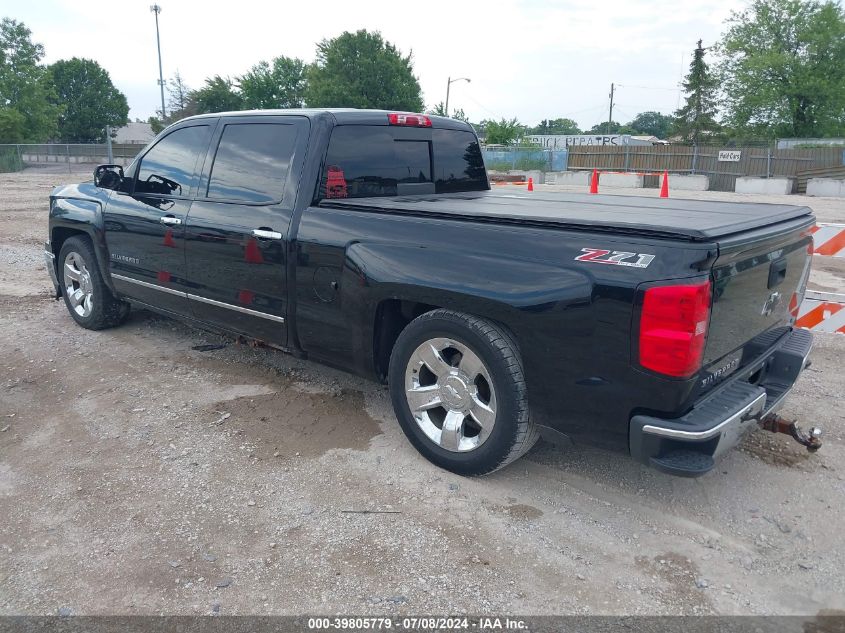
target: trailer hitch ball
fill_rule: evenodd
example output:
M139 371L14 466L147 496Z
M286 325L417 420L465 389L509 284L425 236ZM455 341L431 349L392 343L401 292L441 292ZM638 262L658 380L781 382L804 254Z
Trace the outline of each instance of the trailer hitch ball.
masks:
M822 431L819 427L811 427L806 433L798 426L796 421L788 421L775 414L771 414L763 419L760 424L763 429L776 433L781 433L789 435L799 443L806 447L809 452L816 452L822 445L821 439Z

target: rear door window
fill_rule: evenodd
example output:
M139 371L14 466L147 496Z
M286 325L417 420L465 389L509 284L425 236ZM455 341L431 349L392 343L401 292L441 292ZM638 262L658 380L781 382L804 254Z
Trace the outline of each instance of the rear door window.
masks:
M277 202L281 200L295 148L298 130L296 125L279 123L237 123L225 125L211 170L207 194L207 198L262 204Z
M488 186L482 158L475 135L468 131L423 129L380 126L340 126L333 129L321 184L320 198L352 198L486 190Z
M180 197L189 196L198 179L196 165L198 156L206 151L210 137L210 127L206 125L198 125L174 130L155 144L142 158L135 186L135 194L153 194Z

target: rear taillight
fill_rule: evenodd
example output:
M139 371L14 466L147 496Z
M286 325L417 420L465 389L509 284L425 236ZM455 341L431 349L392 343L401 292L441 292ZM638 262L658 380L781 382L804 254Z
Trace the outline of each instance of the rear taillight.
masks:
M701 283L650 287L645 291L640 321L639 338L639 363L644 368L673 377L688 378L697 372L701 366L710 315L711 293L711 281Z
M431 119L427 116L419 114L389 113L388 116L388 121L390 125L417 127L432 127Z

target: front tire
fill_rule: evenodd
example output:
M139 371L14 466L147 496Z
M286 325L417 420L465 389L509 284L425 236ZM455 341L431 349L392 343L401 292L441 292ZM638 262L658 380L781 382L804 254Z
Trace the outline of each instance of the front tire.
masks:
M78 324L87 329L98 330L114 327L124 322L129 314L130 308L129 304L116 298L105 284L91 242L85 237L79 236L67 239L60 250L58 275L65 304L71 316Z
M399 336L391 354L389 373L389 387L395 413L405 434L418 451L435 465L459 474L472 476L490 473L514 461L530 449L539 437L537 428L530 420L525 381L518 347L510 334L500 325L478 317L445 309L439 309L422 315L410 323Z

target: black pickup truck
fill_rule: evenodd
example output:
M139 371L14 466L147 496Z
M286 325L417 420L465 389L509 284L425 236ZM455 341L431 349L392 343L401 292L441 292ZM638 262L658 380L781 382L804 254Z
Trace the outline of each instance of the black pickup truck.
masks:
M51 193L47 264L56 289L76 323L93 330L116 326L125 320L131 303L241 336L388 383L398 422L414 446L436 465L468 476L491 472L524 454L540 435L583 442L623 453L665 472L692 477L709 471L717 457L778 408L807 363L813 336L792 326L809 275L813 214L806 207L613 196L491 191L477 138L469 124L440 117L366 110L295 110L227 113L192 117L166 128L125 170L111 164L96 168L94 182L60 187Z

